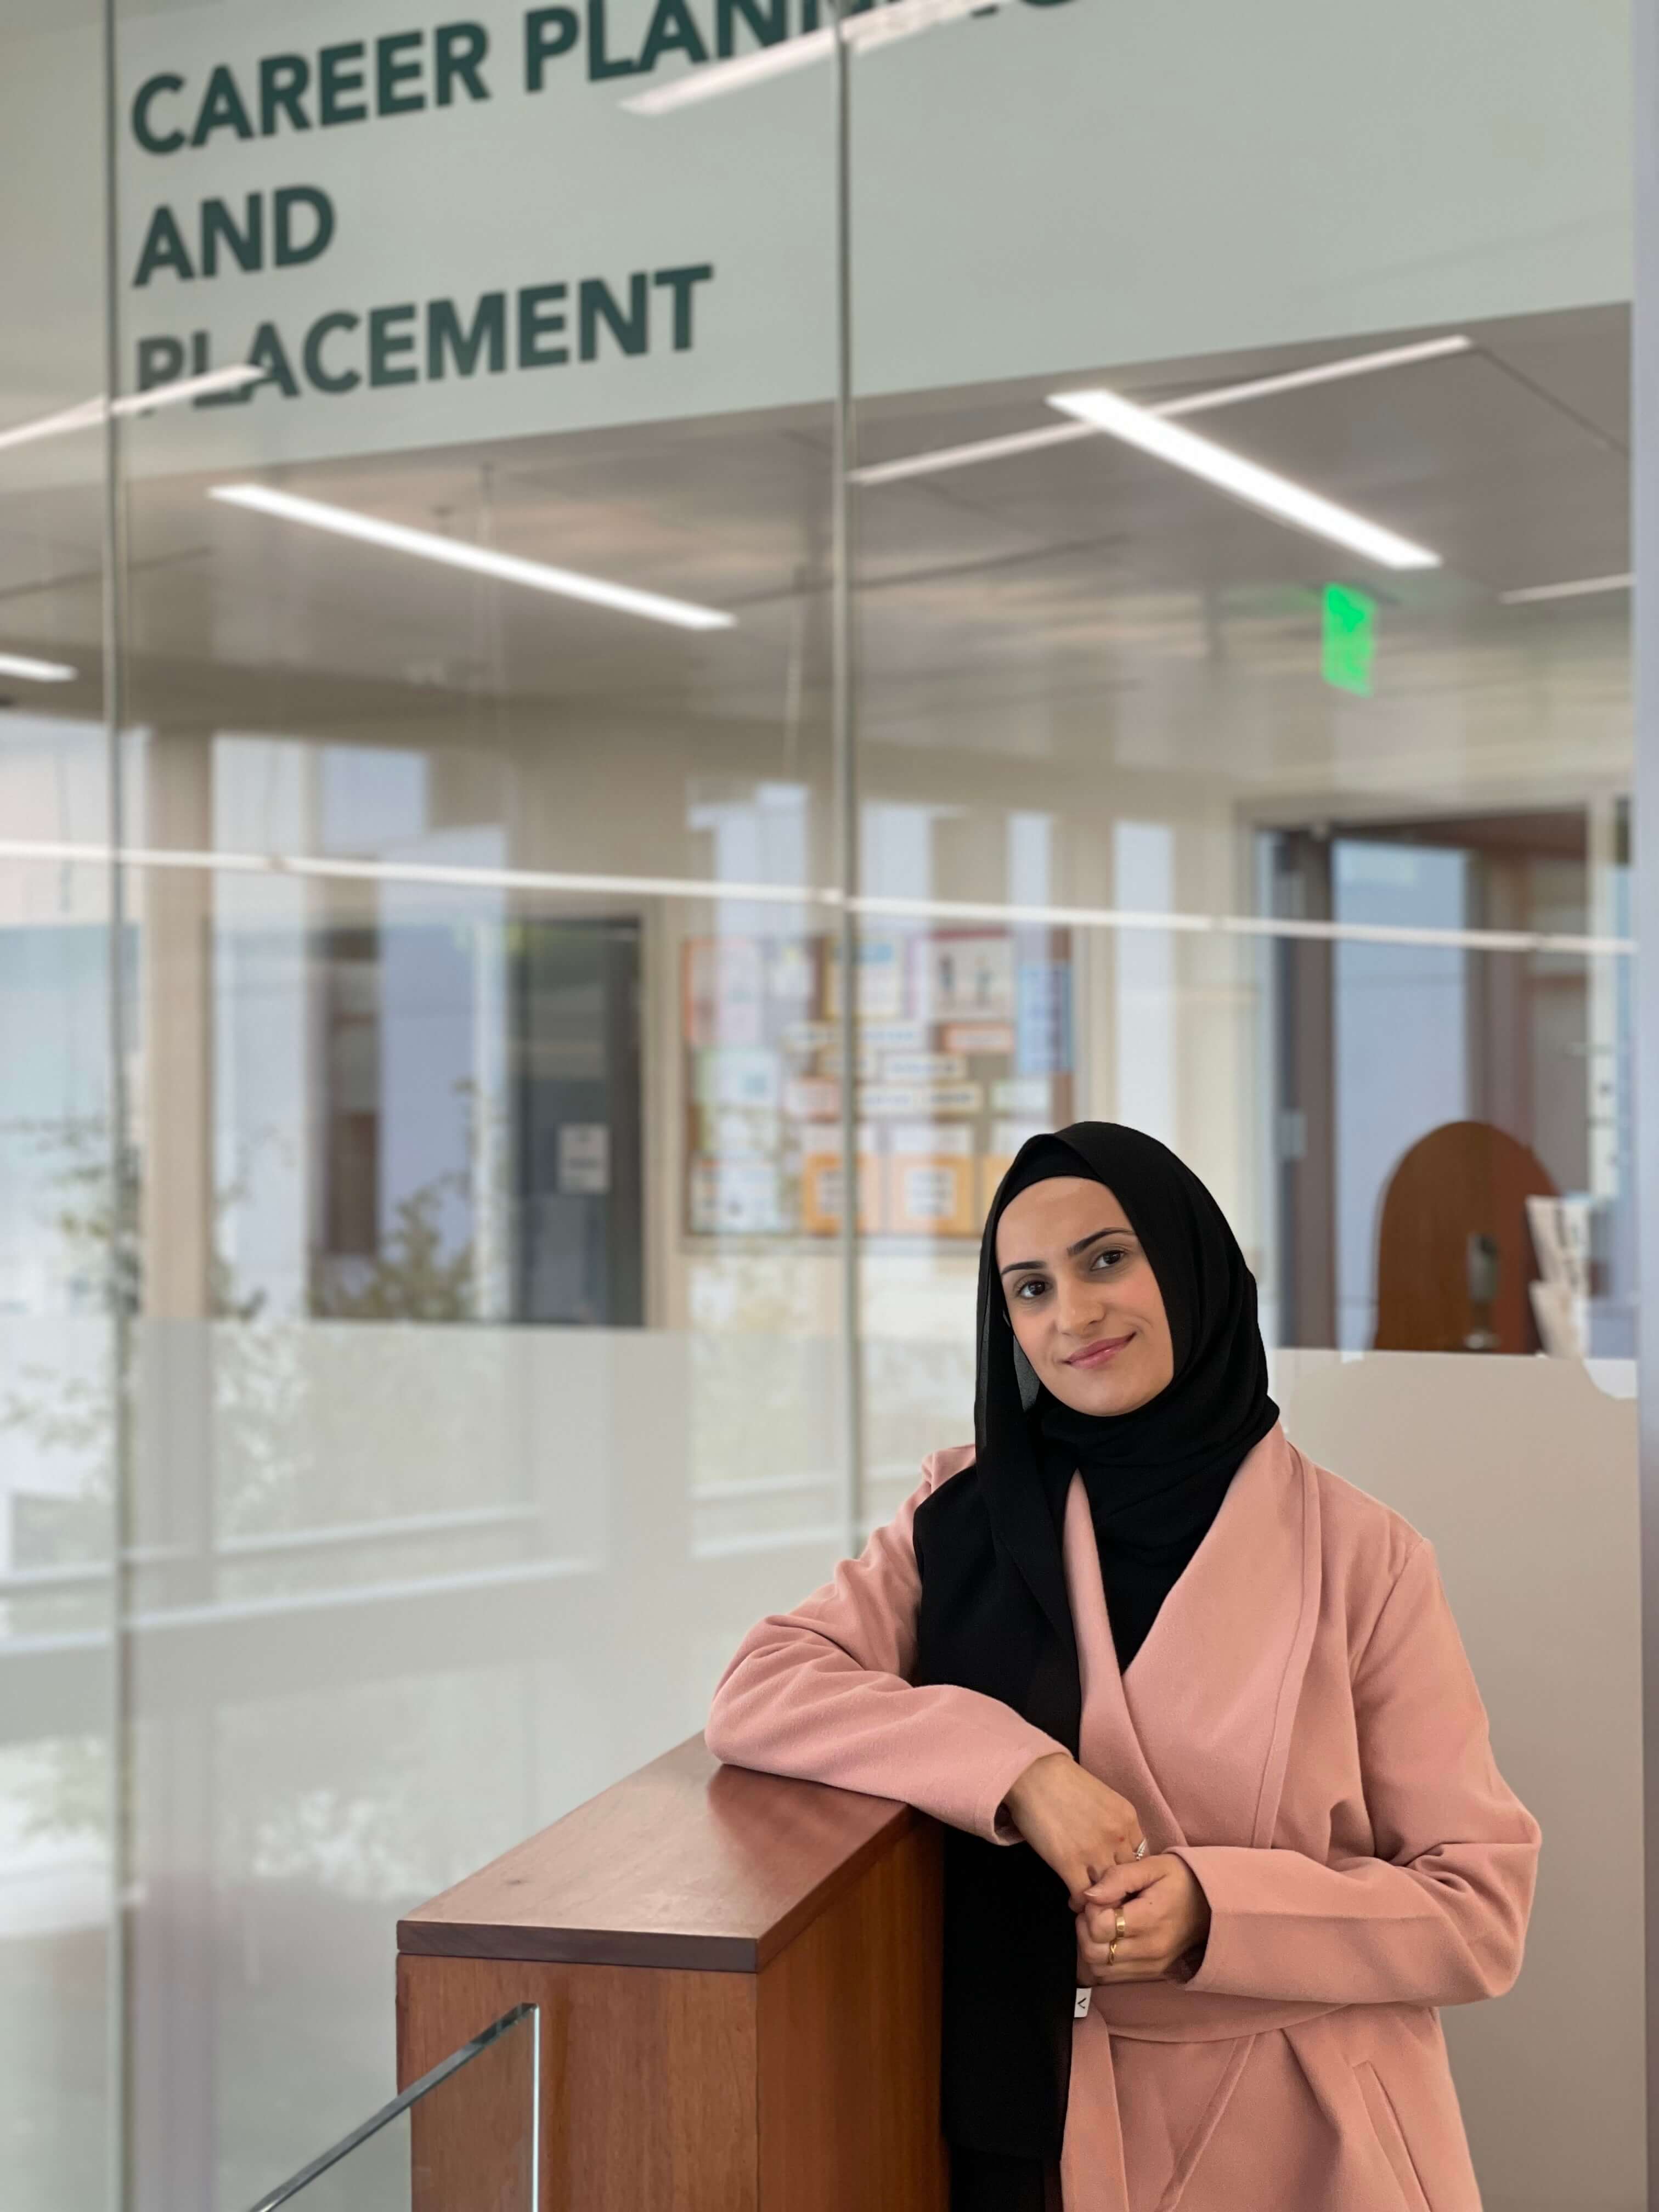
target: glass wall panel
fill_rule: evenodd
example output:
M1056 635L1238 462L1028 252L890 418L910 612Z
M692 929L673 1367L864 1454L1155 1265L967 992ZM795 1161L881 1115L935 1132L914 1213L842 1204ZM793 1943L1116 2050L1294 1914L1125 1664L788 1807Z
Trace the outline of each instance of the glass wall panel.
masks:
M1291 1433L1434 1538L1512 1777L1552 1833L1601 1839L1596 1899L1547 1858L1526 1980L1448 2026L1487 2203L1581 2201L1591 2146L1607 2212L1641 2195L1634 1408L1627 475L1628 68L1621 12L1405 0L1356 47L1316 0L1125 12L1074 0L848 7L844 76L820 0L592 0L416 23L391 4L0 5L0 2194L46 2212L251 2203L387 2094L396 1915L687 1733L748 1623L802 1593L913 1488L918 1456L971 1431L974 1248L1000 1170L1030 1131L1106 1115L1165 1137L1216 1189L1250 1258Z
M639 112L624 104L757 37L754 15L709 7L484 8L428 26L380 6L120 8L119 347L129 385L222 380L132 427L124 486L138 966L143 1274L133 1480L142 1540L133 1644L133 2145L143 2203L249 2203L385 2096L391 2077L390 1964L396 1915L698 1727L723 1656L775 1592L819 1580L847 1530L836 1238L798 1233L798 1162L778 1144L791 1036L827 1012L830 471L836 242L828 78L784 85L741 150L720 109Z
M53 2209L103 2204L111 2102L110 2049L118 1990L110 1935L112 1764L111 1571L116 1483L112 1288L111 874L103 645L105 512L102 144L102 47L98 9L68 0L61 8L0 8L0 2170L8 2202Z
M853 471L862 967L878 978L859 1030L863 1508L873 1523L914 1486L921 1453L971 1435L975 1243L996 1178L1025 1135L1079 1115L1122 1120L1168 1140L1217 1192L1256 1272L1277 1388L1293 1441L1400 1510L1434 1540L1491 1707L1498 1755L1547 1826L1617 1832L1614 1919L1635 1924L1641 1887L1629 1757L1582 1766L1582 1713L1607 1683L1626 1746L1637 1710L1629 854L1627 156L1615 100L1593 139L1561 109L1562 71L1613 91L1626 65L1614 25L1540 13L1496 72L1468 61L1509 19L1482 3L1396 10L1367 50L1364 98L1319 9L1121 11L1061 0L953 19L852 64L852 304L857 404ZM1571 1887L1545 1866L1527 1972L1514 1996L1446 2021L1486 2202L1515 2207L1594 2187L1607 2205L1640 2201L1644 2118L1634 2037L1641 1973L1628 1943L1610 2017L1579 1948ZM1540 1676L1559 1602L1595 1614L1591 1671L1573 1692ZM1569 2125L1545 2039L1574 2021ZM1568 1558L1525 1534L1574 1523Z

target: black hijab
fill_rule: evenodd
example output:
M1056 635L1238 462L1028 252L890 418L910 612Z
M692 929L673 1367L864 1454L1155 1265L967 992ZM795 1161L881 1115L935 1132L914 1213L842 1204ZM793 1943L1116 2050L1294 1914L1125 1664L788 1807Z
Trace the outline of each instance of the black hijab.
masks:
M1123 1125L1087 1121L1027 1141L999 1186L985 1225L980 1265L975 1431L980 1461L1005 1476L1042 1485L1058 1522L1073 1471L1080 1473L1089 1498L1119 1668L1128 1668L1168 1594L1204 1540L1241 1462L1277 1421L1257 1319L1255 1285L1227 1220L1206 1186L1160 1141ZM1152 1265L1170 1322L1175 1359L1172 1382L1145 1406L1117 1417L1092 1416L1066 1407L1038 1382L1017 1346L996 1265L996 1230L1006 1204L1033 1183L1058 1176L1090 1177L1110 1188Z

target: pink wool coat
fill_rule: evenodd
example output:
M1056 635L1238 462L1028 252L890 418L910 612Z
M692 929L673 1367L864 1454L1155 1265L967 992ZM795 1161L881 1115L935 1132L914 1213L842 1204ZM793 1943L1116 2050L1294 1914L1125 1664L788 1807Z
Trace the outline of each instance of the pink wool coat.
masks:
M1246 1458L1194 1559L1171 1591L1126 1675L1116 1666L1086 1496L1074 1476L1067 1502L1063 1554L1082 1674L1081 1764L1134 1802L1152 1850L1181 1855L1205 1890L1212 1917L1201 1966L1193 1980L1096 1988L1074 2037L1061 2175L1066 2212L1474 2212L1480 2202L1437 2009L1503 1992L1517 1975L1534 1885L1540 1831L1495 1768L1484 1711L1427 1543L1389 1509L1309 1462L1277 1428ZM746 1638L715 1693L706 1741L721 1759L906 1801L947 1822L1022 1849L1000 1807L1030 1760L1063 1747L999 1701L959 1686L910 1685L920 1585L911 1530L916 1506L974 1458L967 1446L929 1455L921 1487L863 1553L793 1613L764 1620Z

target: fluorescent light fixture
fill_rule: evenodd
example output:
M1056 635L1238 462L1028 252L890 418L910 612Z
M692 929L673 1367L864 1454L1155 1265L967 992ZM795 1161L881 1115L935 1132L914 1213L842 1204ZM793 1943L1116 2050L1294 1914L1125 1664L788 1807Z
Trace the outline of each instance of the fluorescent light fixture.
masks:
M1392 348L1212 389L1147 407L1146 412L1162 417L1176 416L1468 351L1474 343L1466 336L1455 335L1401 347ZM849 480L863 485L874 485L988 461L1070 441L1094 433L1094 426L1079 423L1051 427L916 453L853 471Z
M988 461L1095 437L1098 434L1092 425L1079 422L1045 427L976 442L926 451L886 462L860 467L849 472L849 481L862 485L876 485Z
M732 614L506 554L257 484L234 483L211 487L208 495L216 500L374 545L600 606L690 629L707 630L733 627Z
M1617 592L1630 589L1635 581L1632 574L1626 573L1517 589L1500 593L1500 600L1504 605L1528 604Z
M142 415L163 408L234 390L261 380L266 372L251 364L240 364L162 384L118 398L111 405L110 413L118 417Z
M1051 395L1048 404L1206 482L1283 522L1322 538L1393 569L1438 567L1441 556L1275 473L1104 389Z
M622 108L650 118L723 95L820 62L835 52L837 30L833 21L829 26L760 48L757 52L715 64L694 68L665 85L621 100ZM842 17L840 34L851 52L867 52L975 13L988 12L987 0L890 0L890 3Z
M242 364L160 385L107 404L102 395L59 412L0 431L0 450L100 426L111 416L121 417L143 414L239 387L259 380L265 372L252 365Z
M1357 356L1212 389L1153 406L1147 410L1163 416L1177 416L1472 351L1474 341L1460 334Z
M57 683L74 680L78 672L70 665L0 651L0 678L6 677L41 683Z

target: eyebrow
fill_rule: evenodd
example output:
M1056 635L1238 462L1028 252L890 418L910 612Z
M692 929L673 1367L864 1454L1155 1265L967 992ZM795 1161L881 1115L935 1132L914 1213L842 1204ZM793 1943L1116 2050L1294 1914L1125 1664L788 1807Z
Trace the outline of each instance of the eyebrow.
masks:
M1092 1245L1109 1237L1116 1235L1127 1236L1133 1233L1124 1225L1115 1225L1095 1231L1067 1247L1065 1256L1070 1258L1078 1256ZM1029 1260L1008 1263L999 1270L999 1276L1012 1272L1040 1268L1043 1264L1041 1261Z

